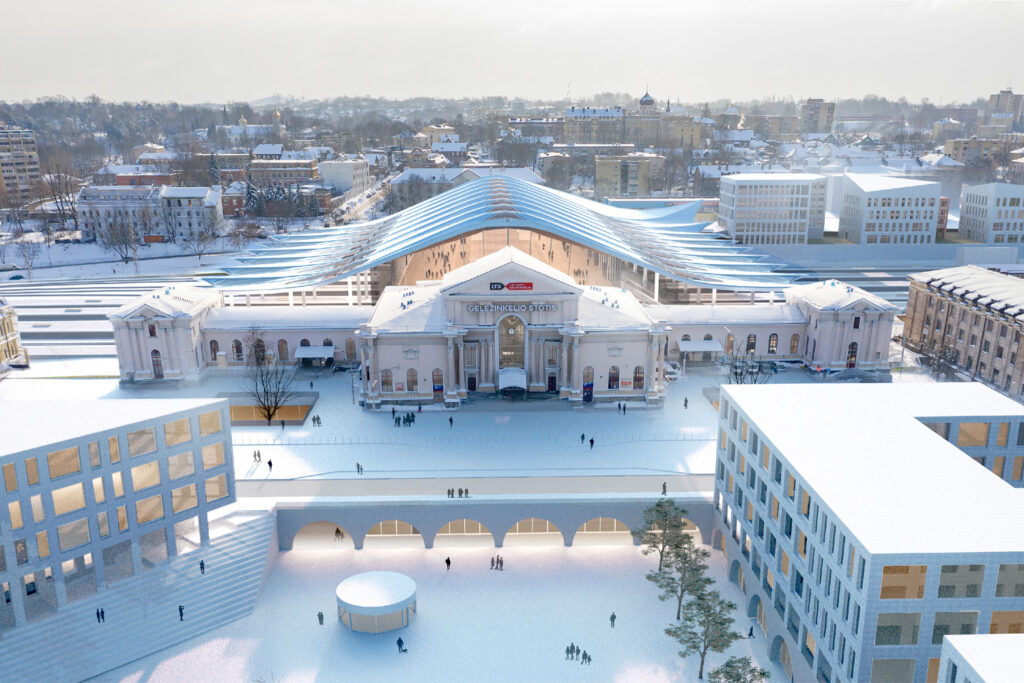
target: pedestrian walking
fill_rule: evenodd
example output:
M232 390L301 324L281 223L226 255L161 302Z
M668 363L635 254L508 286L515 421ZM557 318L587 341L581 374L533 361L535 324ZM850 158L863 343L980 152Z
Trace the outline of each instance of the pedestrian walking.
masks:
M570 659L571 655L573 651L573 647L570 645L565 648L565 658L566 660Z
M580 657L581 650L579 646L577 646L576 645L574 655L575 653L575 659L579 661Z
M624 402L623 405L622 412L624 416L626 413L626 405Z
M313 381L311 380L309 384L310 386L310 390L313 390Z
M575 656L575 648L576 650L574 643L570 643L568 650L569 654L569 655L568 659L573 660Z
M317 616L319 624L319 625L323 626L324 622L324 616L322 611L318 611Z
M262 455L260 450L257 450L256 452L257 458L257 462L262 462Z
M406 649L404 647L404 642L401 637L399 637L396 642L398 649L400 653L405 653Z
M610 620L611 628L613 628L614 630L615 624L616 616L614 612L610 615Z
M357 474L361 473L361 467L359 463L357 461L356 466L356 470Z
M667 495L667 482L663 482L662 490L662 494L663 496Z
M254 450L253 455L253 461L254 463L258 463L258 460L257 451Z
M450 415L448 420L449 422L450 428L453 427L453 417L451 416Z
M100 621L101 623L105 623L105 609L101 608L99 611L100 617Z
M460 500L463 496L463 490L464 489L460 488L458 490L458 498L460 498Z
M469 491L467 487L465 490L464 488L464 495L467 499L469 496Z
M418 408L417 412L419 413L422 413L422 404L420 404L419 403Z
M583 651L582 655L581 664L582 665L587 663L589 658L589 656L586 651Z
M594 438L592 437L589 439L590 449L593 449L594 445Z
M445 562L446 567L446 571L450 571L451 563L450 557L446 557Z
M499 554L498 559L498 569L502 571L503 571L503 562L504 564L503 558Z
M272 460L268 459L268 468L269 472L272 472Z
M584 444L585 440L585 434L583 433L581 433L580 437L580 441L581 445Z
M336 542L341 540L343 536L343 534L340 528L341 527L336 527L335 534L334 533L335 540Z
M396 408L393 406L392 405L391 412L393 418L394 418L396 414Z
M754 630L752 626L751 626L748 632L748 639L753 639L754 637Z
M280 422L281 429L284 430L285 426L285 420L281 419Z
M205 575L205 562L204 560L200 560L199 566L201 574L201 575Z
M100 611L97 607L96 611L96 615L97 623L99 623L101 622Z
M179 616L179 621L183 621L184 610L184 606L179 604L178 608Z
M492 556L490 564L490 569L493 570L495 569L495 558Z
M688 407L688 398L684 398L684 409L687 409Z

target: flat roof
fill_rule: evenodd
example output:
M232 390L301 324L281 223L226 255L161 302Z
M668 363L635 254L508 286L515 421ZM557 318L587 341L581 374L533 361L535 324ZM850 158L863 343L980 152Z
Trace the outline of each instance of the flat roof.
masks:
M947 635L945 639L951 648L957 651L985 683L1016 683L1021 680L1020 666L1020 655L1024 650L1024 634L974 634L970 635Z
M804 182L818 180L824 180L825 176L819 174L809 173L737 173L739 174L726 175L722 177L723 180L736 181L780 182L787 181L792 182L799 181Z
M77 438L104 431L155 419L178 412L209 406L216 407L223 399L111 399L89 400L20 400L0 402L0 457Z
M845 177L865 192L869 192L917 188L931 186L938 194L940 187L940 183L885 175L853 173L847 173Z
M1024 528L1024 491L1013 487L918 421L949 422L1024 417L1024 406L979 383L914 383L906 384L825 384L723 385L723 393L807 482L812 494L830 508L870 554L921 553L1024 552L1024 534L1007 534L1005 529ZM1007 456L1021 452L1007 448Z

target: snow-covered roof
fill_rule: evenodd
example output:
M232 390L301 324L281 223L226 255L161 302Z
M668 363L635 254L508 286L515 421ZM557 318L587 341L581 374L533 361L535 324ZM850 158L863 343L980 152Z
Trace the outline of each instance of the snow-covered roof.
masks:
M955 553L1024 552L1024 534L1008 534L1005 530L1024 528L1024 493L1010 485L921 422L992 421L1024 416L1024 406L979 383L835 384L722 385L722 397L745 413L772 450L788 461L807 483L811 496L828 507L866 550L873 554ZM970 501L949 515L951 501Z
M733 182L804 182L818 180L825 180L825 177L819 174L807 173L790 173L786 174L774 173L740 173L727 175L723 178Z
M336 589L336 599L350 612L365 615L385 615L399 610L416 600L416 582L404 574L388 571L373 571L354 575L339 583Z
M910 275L910 279L1017 319L1024 320L1024 279L1001 273L973 265L955 267L915 273Z
M161 418L169 414L202 407L219 408L223 399L178 399L172 398L140 399L70 400L52 397L45 400L19 399L15 401L0 401L0 457L83 437L87 435Z
M252 151L253 155L271 155L280 156L283 151L283 144L262 143L256 146Z
M698 203L650 210L617 208L502 174L508 168L455 169L483 177L463 184L388 217L366 223L346 225L276 237L260 247L253 256L238 258L242 265L226 267L230 275L212 280L218 287L284 291L330 283L469 232L485 229L523 228L544 231L680 281L696 285L746 291L776 289L792 282L790 275L775 272L782 264L759 252L702 231L709 223L694 221Z
M468 143L460 142L435 142L431 144L431 149L436 152L445 153L465 153L468 148Z
M729 305L659 305L649 306L645 309L653 320L671 325L709 325L718 326L732 324L806 324L807 318L797 306L780 303L774 304Z
M729 165L705 164L694 167L694 172L699 172L702 178L719 178L725 175L764 173L789 173L789 169L781 165L759 164L739 164Z
M847 173L846 178L864 192L874 192L926 187L930 186L938 193L940 187L939 183L929 181L917 180L896 176L854 173Z
M787 301L792 302L798 299L802 300L820 310L839 310L856 304L861 301L865 301L877 308L888 311L899 311L900 309L882 298L858 287L834 279L790 287L786 292Z
M186 285L170 285L170 286L147 293L123 305L107 316L111 318L134 318L143 307L155 313L169 317L184 315L194 316L203 310L217 305L220 300L220 294L216 290L194 287Z
M1021 679L1020 655L1024 650L1024 634L1014 633L945 635L942 647L944 659L947 649L957 652L978 677L978 683L1018 683ZM960 669L964 676L969 674ZM957 681L966 680L958 677Z
M182 198L204 199L213 191L219 194L219 187L215 189L204 186L189 186L185 187L163 186L160 192L160 197L165 199L172 198Z
M211 310L204 325L205 330L247 330L253 327L272 328L276 330L349 329L355 329L369 320L373 306L313 305L303 306L241 306L219 307Z
M570 276L542 261L514 247L506 246L465 265L446 273L441 281L442 291L446 291L458 285L492 271L503 265L510 264L515 264L534 271L549 278L563 283L575 290L578 286Z

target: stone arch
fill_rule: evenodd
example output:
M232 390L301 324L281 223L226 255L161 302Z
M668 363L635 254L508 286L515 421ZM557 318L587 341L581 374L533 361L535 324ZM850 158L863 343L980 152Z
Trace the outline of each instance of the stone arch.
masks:
M402 520L391 519L380 521L370 528L364 536L363 546L375 549L391 549L419 547L426 547L423 535L415 526Z
M730 565L729 574L729 580L739 586L744 593L746 593L745 581L745 577L742 566L738 560L733 560Z
M505 533L502 539L502 546L512 541L512 545L556 545L560 542L567 546L571 545L571 539L566 537L564 533L554 524L548 520L540 518L527 518L514 523Z
M320 520L306 524L295 533L292 540L292 549L311 550L344 550L355 549L354 540L351 534L344 528L334 522ZM342 536L336 539L336 533L340 529Z
M478 547L482 545L494 545L494 536L488 527L478 521L466 518L461 518L445 523L436 533L433 540L434 547L451 547L455 548L470 547Z
M598 517L588 520L578 527L572 539L572 545L633 545L634 541L628 525L614 517Z
M788 646L782 636L776 636L773 640L769 652L771 661L780 664L788 677L792 677L792 662Z
M764 603L761 599L759 594L755 591L748 604L747 611L747 616L757 621L765 635L767 635L767 614Z
M724 536L720 530L716 529L712 535L712 547L714 550L725 551L725 547Z

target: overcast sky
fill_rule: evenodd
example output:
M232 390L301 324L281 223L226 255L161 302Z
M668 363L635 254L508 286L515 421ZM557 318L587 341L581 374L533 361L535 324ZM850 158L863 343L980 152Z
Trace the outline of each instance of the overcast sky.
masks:
M253 100L277 93L316 98L350 95L447 97L497 95L558 99L608 91L641 93L647 84L655 98L694 102L727 97L735 99L775 96L835 98L868 94L947 102L973 99L1011 85L1024 91L1023 1L943 0L158 0L2 0L5 65L0 71L0 99L15 100L54 95L189 102Z

